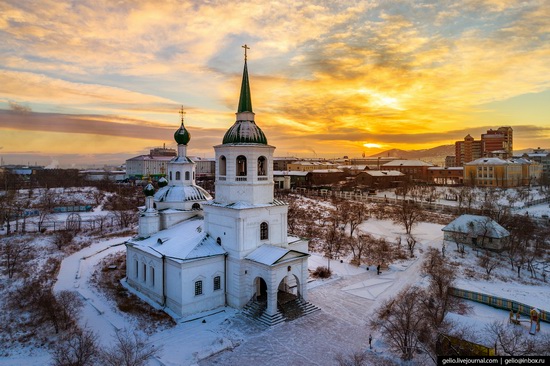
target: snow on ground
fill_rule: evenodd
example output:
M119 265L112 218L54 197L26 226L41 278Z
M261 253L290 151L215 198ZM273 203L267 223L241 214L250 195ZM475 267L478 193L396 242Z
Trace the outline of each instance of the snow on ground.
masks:
M75 291L82 297L85 305L81 314L82 325L85 325L98 334L101 334L100 341L103 345L108 346L111 342L111 338L114 333L115 329L123 329L126 323L124 318L110 309L103 296L97 293L97 291L89 285L89 280L95 269L94 268L96 264L108 255L120 251L125 250L124 242L131 237L123 237L102 241L80 251L64 259L61 265L56 284L54 286L54 291L68 290Z
M359 267L331 259L330 266L334 273L333 278L326 280L315 280L309 283L308 300L320 308L319 312L267 329L241 315L235 309L223 308L177 320L177 326L154 333L148 339L161 349L158 359L150 362L151 365L282 365L333 365L337 354L347 355L367 348L368 338L372 333L375 351L385 352L385 346L380 336L368 326L370 316L382 301L391 297L409 285L421 284L424 280L420 275L422 253L429 246L441 248L442 240L442 225L421 223L413 228L413 233L419 242L416 252L417 257L391 266L377 276L374 264L368 268L364 265ZM62 264L55 290L69 289L78 291L86 301L80 321L97 332L103 345L110 345L115 329L133 326L116 308L92 287L88 281L96 264L109 254L126 249L121 244L126 238L117 238L99 242L66 258ZM464 280L459 286L482 286L475 289L507 297L524 293L524 298L518 300L530 305L537 305L539 300L550 298L548 287L499 282L498 286L489 280L486 285L476 280ZM473 304L474 312L466 316L453 313L452 318L462 324L480 324L497 320L508 320L508 313L482 305ZM398 236L404 235L403 229L389 221L370 219L361 225L361 230L393 240ZM47 364L49 358L45 352L36 352L36 356L27 357L15 356L0 360L0 365L20 365ZM313 253L309 261L310 269L327 265L327 259ZM457 260L475 262L475 254L471 251L466 259L457 256ZM449 255L455 251L447 248Z

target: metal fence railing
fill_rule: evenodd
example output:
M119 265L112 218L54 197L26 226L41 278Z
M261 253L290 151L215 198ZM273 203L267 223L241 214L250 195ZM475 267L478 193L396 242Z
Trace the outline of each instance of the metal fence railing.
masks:
M476 292L457 288L450 288L452 295L461 298L473 301L491 306L499 309L508 310L512 310L528 317L530 316L530 310L537 307L524 304L517 301L486 294ZM540 312L540 320L545 322L550 323L550 313L544 309L537 308Z

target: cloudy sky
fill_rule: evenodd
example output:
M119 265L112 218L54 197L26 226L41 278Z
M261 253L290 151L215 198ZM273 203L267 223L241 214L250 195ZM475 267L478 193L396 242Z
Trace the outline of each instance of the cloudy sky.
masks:
M164 144L174 148L173 132L180 126L179 106L186 110L186 125L191 133L190 154L209 157L235 119L243 65L243 44L249 45L248 63L255 118L278 155L335 157L369 155L391 148L421 149L454 142L469 133L477 139L482 131L506 125L514 127L514 148L550 147L550 7L547 0L381 1L220 1L100 0L4 0L0 2L0 155L6 163L121 163L127 158Z

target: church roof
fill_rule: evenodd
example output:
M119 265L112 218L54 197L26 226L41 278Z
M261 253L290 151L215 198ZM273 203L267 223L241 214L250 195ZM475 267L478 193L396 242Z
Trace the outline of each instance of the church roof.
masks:
M185 111L184 113L183 105L180 111L181 117L181 125L179 129L174 133L174 138L176 142L180 145L186 145L189 143L191 136L188 130L185 128L184 123L184 117Z
M235 124L230 127L224 136L222 143L224 144L250 144L248 143L267 145L267 139L265 135L261 129L256 125L254 121L246 120L237 120Z
M231 208L236 209L256 208L258 207L281 206L286 204L285 202L280 200L274 199L273 202L269 203L261 204L253 204L242 201L238 201L229 203L223 203L212 201L214 202L210 202L207 204L214 206Z
M254 115L252 107L250 88L246 58L245 59L242 82L236 122L228 129L223 139L223 144L258 144L267 145L267 139L264 133L254 122Z
M237 113L244 112L253 112L251 100L251 96L246 59L245 60L242 82L241 86L241 90L239 102L238 109Z
M197 201L205 201L212 200L212 196L208 192L202 188L198 186L193 185L185 186L177 186L172 185L168 186L161 187L154 195L154 200L158 202L174 202Z
M165 256L172 259L182 261L225 254L225 250L211 237L203 230L204 219L192 218L165 230L160 231L143 240L135 239L130 240L128 244L132 246L157 257Z
M173 157L170 161L171 164L185 164L194 163L194 162L191 158L184 156L176 156L178 157Z
M272 245L264 244L246 256L245 259L246 259L262 264L271 266L272 265L300 257L309 256L309 254L274 246Z

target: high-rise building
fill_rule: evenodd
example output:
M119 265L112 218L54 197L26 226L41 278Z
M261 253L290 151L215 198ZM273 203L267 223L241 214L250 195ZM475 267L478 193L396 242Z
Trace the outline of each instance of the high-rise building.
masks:
M467 163L483 157L499 157L503 159L506 159L511 157L513 153L513 128L506 126L508 127L500 127L496 130L490 129L485 133L481 135L481 140L475 140L469 133L464 139L464 141L455 141L455 166L462 166Z

